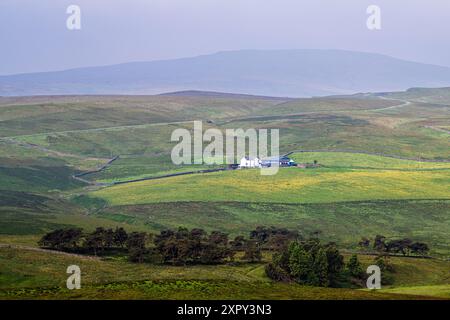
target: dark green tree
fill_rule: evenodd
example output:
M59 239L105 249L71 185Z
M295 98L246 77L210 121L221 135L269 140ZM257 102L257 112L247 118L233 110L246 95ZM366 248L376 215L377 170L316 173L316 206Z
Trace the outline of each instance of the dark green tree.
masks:
M362 279L364 275L364 274L361 263L360 263L356 254L353 254L349 260L349 261L347 264L347 269L350 275L351 276L355 278Z
M125 245L128 238L128 235L124 228L120 227L121 228L116 227L113 238L114 240L114 245L117 247L121 247L122 249Z

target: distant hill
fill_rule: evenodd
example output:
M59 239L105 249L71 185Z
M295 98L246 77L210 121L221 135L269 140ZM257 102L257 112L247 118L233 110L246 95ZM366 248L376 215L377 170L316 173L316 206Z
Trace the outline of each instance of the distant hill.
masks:
M181 91L171 92L159 94L159 96L190 97L203 97L216 98L239 99L245 99L278 100L276 101L282 100L286 101L293 100L293 98L285 97L278 97L268 96L256 95L242 94L230 93L211 91L185 90L187 91Z
M245 50L223 52L195 57L171 60L129 63L107 66L72 69L64 71L0 76L0 96L80 94L157 94L165 92L198 90L203 91L230 92L249 95L302 97L341 94L351 94L359 92L401 91L413 87L441 87L450 86L450 68L406 61L378 54L335 50Z

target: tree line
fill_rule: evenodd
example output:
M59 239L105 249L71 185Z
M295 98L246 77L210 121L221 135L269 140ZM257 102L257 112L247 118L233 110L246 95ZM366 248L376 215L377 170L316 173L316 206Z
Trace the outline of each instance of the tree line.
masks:
M58 229L44 235L38 243L39 247L69 252L85 254L104 255L119 253L128 254L129 260L135 262L155 262L176 265L199 264L218 264L227 261L234 261L237 252L243 252L241 259L250 262L259 262L262 258L261 250L276 250L286 245L286 243L299 237L297 233L284 228L268 227L258 227L250 232L249 237L238 236L230 240L228 234L218 231L213 231L209 233L202 229L195 228L191 230L181 227L176 230L164 230L155 235L142 232L135 232L127 233L123 228L109 229L98 227L92 232L86 233L80 228Z
M429 247L426 243L420 242L416 242L408 238L388 240L385 236L381 235L376 235L372 242L367 238L362 238L358 244L362 249L367 250L372 249L378 252L381 252L393 254L401 254L404 256L409 256L413 255L422 256L426 256L429 252Z

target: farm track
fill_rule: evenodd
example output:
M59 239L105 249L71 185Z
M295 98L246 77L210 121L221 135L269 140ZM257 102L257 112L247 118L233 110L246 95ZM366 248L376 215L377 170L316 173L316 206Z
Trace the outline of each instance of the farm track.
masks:
M390 98L381 96L378 98L391 101L397 101L401 102L401 104L383 108L370 110L371 111L375 111L375 112L394 109L405 107L408 106L412 104L410 101L399 99Z
M382 97L378 97L381 99L393 101L399 101L400 104L388 107L368 109L356 109L336 110L332 110L312 111L297 113L278 115L272 115L254 116L248 117L234 118L224 121L220 122L221 125L227 124L232 122L247 121L270 118L272 120L289 120L290 117L303 116L318 114L334 114L338 113L359 112L375 112L405 107L413 104L409 101L397 99ZM287 102L283 102L272 107L279 107Z

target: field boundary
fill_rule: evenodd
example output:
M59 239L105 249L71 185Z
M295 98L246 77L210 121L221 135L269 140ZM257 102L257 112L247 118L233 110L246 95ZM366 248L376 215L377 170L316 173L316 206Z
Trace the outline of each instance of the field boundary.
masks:
M323 153L328 152L341 153L345 153L360 154L378 156L390 158L420 162L439 163L450 163L450 160L442 159L431 159L415 158L405 157L387 154L381 153L375 153L362 151L358 151L346 149L336 149L332 150L318 149L313 149L309 150L296 150L286 153L285 156L288 156L294 153Z

